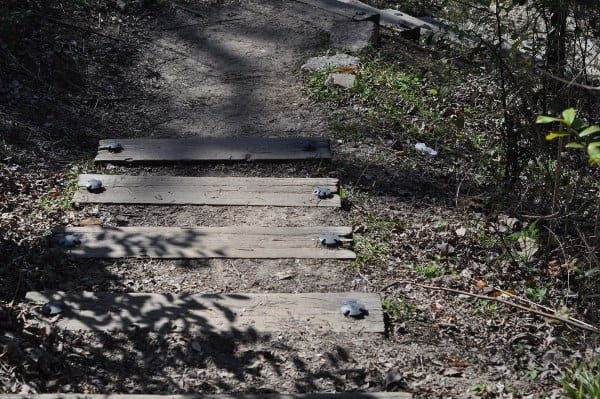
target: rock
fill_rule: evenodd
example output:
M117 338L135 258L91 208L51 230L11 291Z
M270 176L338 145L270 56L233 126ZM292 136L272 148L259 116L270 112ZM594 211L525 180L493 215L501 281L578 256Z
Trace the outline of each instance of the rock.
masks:
M63 246L68 248L72 248L77 246L81 244L81 240L76 236L71 234L68 234L58 239L58 243Z
M360 61L359 58L347 54L342 53L330 56L325 56L313 57L307 60L307 62L301 66L301 70L312 71L322 71L327 69L331 67L341 68L342 67L357 67Z
M55 301L50 301L43 306L41 311L44 316L54 316L63 312L64 310L64 306L62 303Z
M97 193L103 191L102 183L101 180L97 179L91 179L86 182L85 186L87 190L93 193Z
M348 89L354 87L356 81L356 77L354 74L344 73L331 73L326 80L326 84L335 86L339 86Z
M462 371L456 368L451 368L453 367L444 369L443 374L444 376L451 377L461 377L463 373Z
M349 52L356 53L371 45L377 45L379 33L379 24L370 20L356 20L351 22L344 22L335 24L330 32L330 37L332 48L342 48Z

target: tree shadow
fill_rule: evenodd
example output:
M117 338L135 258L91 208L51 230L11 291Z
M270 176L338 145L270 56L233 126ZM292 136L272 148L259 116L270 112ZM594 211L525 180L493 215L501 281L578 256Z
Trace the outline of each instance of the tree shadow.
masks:
M206 371L219 374L209 378L210 384L203 389L206 393L224 391L237 392L249 382L293 377L288 386L298 392L321 391L323 384L330 384L342 390L364 385L367 371L354 368L353 350L336 343L323 353L315 353L326 360L321 367L315 368L311 361L312 354L306 354L303 343L295 340L302 335L304 340L321 340L320 333L312 334L301 331L312 323L300 315L288 314L289 322L270 317L268 308L255 317L246 315L253 309L260 311L264 295L224 294L184 295L87 293L42 293L28 295L28 299L39 306L47 301L54 301L61 304L63 311L59 316L37 314L38 322L27 322L27 331L31 332L22 341L36 342L35 351L13 351L10 356L29 365L31 373L39 373L46 385L57 386L62 392L67 387L76 391L87 384L103 393L122 392L164 393L169 392L194 392L205 383L198 375ZM188 371L193 382L186 389L177 378L184 376L172 370ZM240 320L247 318L255 321L264 316L267 324L247 324ZM298 335L282 339L282 335L289 334L298 322ZM324 334L340 334L345 328L323 332ZM345 319L348 326L364 322ZM135 386L135 390L127 389L128 384ZM29 347L21 341L20 346ZM325 341L331 341L331 335Z
M266 136L280 134L282 126L292 123L296 106L271 107L270 92L278 102L286 100L288 87L280 87L270 62L255 56L262 49L246 46L244 56L236 50L235 40L251 38L269 49L290 45L299 59L310 54L323 38L314 25L298 30L276 23L277 13L298 5L278 4L272 15L253 20L223 45L194 28L171 31L183 51L173 49L161 38L167 31L136 36L131 40L119 36L114 23L106 31L82 26L83 21L89 23L86 8L74 7L74 23L66 20L68 14L52 4L41 5L25 18L22 27L31 22L30 39L41 46L34 50L54 61L35 71L43 63L19 49L2 48L2 55L16 59L15 63L0 63L2 98L12 98L0 106L4 142L21 155L22 175L9 177L9 183L26 178L28 173L40 170L43 176L50 176L94 153L99 139L114 131L116 137L132 137L155 132L157 136L174 136L191 133L179 130L176 123L165 128L165 121L199 111L196 121L207 115L218 115L211 134ZM9 315L10 323L2 323L2 328L10 334L1 337L1 344L8 346L6 362L36 392L113 392L142 393L271 391L260 382L269 380L261 369L280 377L296 374L289 387L300 392L321 391L322 384L315 381L329 381L338 389L361 387L364 382L364 371L352 370L350 350L339 344L322 353L327 360L327 370L317 370L298 352L304 342L279 340L252 327L228 326L238 319L239 310L219 303L211 309L228 328L215 329L213 318L206 317L207 306L190 295L162 295L163 307L145 312L144 307L153 298L145 294L131 294L133 299L110 304L113 311L126 309L131 317L120 332L60 331L52 322L38 327L29 324L34 309L23 299L27 291L60 288L72 295L88 285L85 280L92 268L101 279L118 279L103 261L74 261L50 243L48 237L36 231L40 238L25 240L21 237L2 238L0 256L2 284L0 305ZM151 58L158 52L166 53L159 63L183 56L193 69L199 69L215 84L224 84L226 101L217 101L211 106L211 93L199 91L186 108L176 99L155 90L152 85L160 79L141 55ZM191 16L168 10L157 11L141 9L130 15L123 13L118 17L155 22L157 26L189 23ZM111 311L93 312L78 319L79 327L108 325L111 321ZM236 8L211 10L203 29L222 24ZM314 135L315 121L300 121L286 132ZM202 236L189 233L171 244L202 245ZM132 248L141 244L136 237L125 237L123 256L133 256ZM150 244L157 252L166 252L165 242L153 237ZM53 227L64 223L65 212L56 212L49 224ZM119 11L100 7L100 21ZM265 88L251 90L250 80L264 80ZM197 373L188 385L180 382L186 372ZM81 295L73 305L101 299ZM104 255L113 249L103 247L98 254ZM52 41L59 49L47 51ZM190 311L182 317L181 304ZM314 11L303 18L319 17ZM369 394L356 394L356 398L367 398ZM11 2L21 12L24 6ZM218 375L204 375L203 369ZM288 65L290 75L296 65ZM312 39L299 38L304 33Z

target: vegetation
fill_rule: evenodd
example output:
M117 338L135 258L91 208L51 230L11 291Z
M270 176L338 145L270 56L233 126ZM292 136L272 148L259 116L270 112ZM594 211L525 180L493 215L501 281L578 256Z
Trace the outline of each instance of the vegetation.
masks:
M596 358L588 362L585 362L569 370L566 377L563 381L563 385L569 398L574 399L600 398L600 358Z
M368 170L390 164L405 175L424 170L423 161L430 168L446 171L449 162L461 177L452 182L456 195L454 205L458 206L461 189L486 197L485 212L504 212L519 221L515 224L502 222L489 224L478 219L468 220L461 236L472 252L476 247L498 254L488 257L487 265L510 264L496 269L496 278L506 282L511 274L526 283L514 290L523 298L536 303L556 306L558 314L572 314L575 308L594 321L598 321L600 230L600 119L599 110L600 64L597 57L600 40L600 7L593 1L539 0L402 0L398 1L370 0L370 4L379 8L394 8L414 15L438 18L446 33L422 33L419 45L435 54L427 64L423 59L403 57L402 39L391 32L380 49L371 49L363 54L361 66L354 71L357 83L349 90L325 84L330 71L306 78L316 100L329 102L332 110L331 124L340 139L363 143L374 137L392 145L384 161L369 166ZM414 278L440 279L451 270L460 272L472 259L460 253L454 258L421 245L424 256L412 269ZM570 398L599 398L600 371L597 360L569 371L563 385ZM415 166L414 159L422 155L412 150L420 141L437 150L442 158L420 159L421 167ZM381 260L370 247L359 259L365 269ZM497 312L497 304L481 301L480 313L491 314ZM525 373L532 379L538 379L545 371L532 364ZM353 182L354 191L373 192L375 187ZM388 299L383 306L389 313L396 314L396 303ZM364 215L360 220L368 228L375 224ZM388 256L394 257L395 249L391 245ZM448 225L439 223L437 228L444 231ZM477 385L476 391L485 391L485 385ZM380 191L390 192L391 188L379 186Z

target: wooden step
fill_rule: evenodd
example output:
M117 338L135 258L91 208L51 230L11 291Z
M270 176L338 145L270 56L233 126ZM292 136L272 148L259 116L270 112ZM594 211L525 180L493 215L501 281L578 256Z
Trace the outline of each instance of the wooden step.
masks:
M292 328L309 329L322 332L384 333L384 323L381 303L378 294L353 292L335 293L303 293L299 294L279 293L246 294L242 293L218 294L163 294L141 293L101 293L27 292L26 299L39 306L54 300L63 304L64 311L56 321L53 316L45 317L39 312L38 322L51 322L66 330L123 330L133 328L141 328L161 332L213 332L244 331L273 332L286 331ZM362 319L347 317L342 314L340 307L346 300L355 300L361 303L368 312Z
M337 393L320 393L298 394L281 394L275 393L253 394L196 394L174 395L121 394L76 394L72 393L66 394L61 393L28 395L20 394L0 394L0 399L412 399L411 394L402 392L341 392Z
M74 197L75 203L109 203L218 205L281 206L315 206L340 207L340 198L338 194L338 180L331 178L253 178L231 177L189 177L167 176L138 176L85 174L79 176L78 187ZM86 182L91 179L100 179L104 191L96 193L89 192L86 188ZM333 193L331 198L320 199L313 191L318 187L328 188Z
M217 138L213 137L189 137L185 138L155 139L149 138L127 139L112 139L100 140L98 153L95 159L96 162L127 162L220 161L243 161L325 159L331 159L329 140L321 137L313 138L304 137L292 138L266 138L232 137ZM123 149L118 152L110 152L105 147L112 143L119 143Z
M245 226L211 227L180 228L176 227L116 227L84 226L82 227L68 227L57 230L57 242L66 235L73 235L80 239L80 244L67 250L74 256L90 258L119 258L123 257L144 258L311 258L355 259L355 254L350 249L352 228L323 226L309 227L267 227ZM343 242L340 247L326 247L319 240L319 236L327 232L337 234Z

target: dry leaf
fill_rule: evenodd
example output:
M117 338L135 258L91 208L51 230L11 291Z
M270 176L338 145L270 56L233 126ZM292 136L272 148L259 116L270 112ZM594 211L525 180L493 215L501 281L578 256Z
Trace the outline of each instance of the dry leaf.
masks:
M518 228L520 224L520 221L516 218L511 217L505 214L502 214L498 215L497 220L498 222L505 225L511 229L514 230Z
M275 275L278 279L279 280L284 280L294 278L297 274L297 272L293 269L289 269L276 273Z
M464 237L466 235L467 229L465 227L461 227L455 230L456 235L460 237Z
M439 304L436 304L432 306L432 312L437 313L443 312L445 310L444 306Z
M498 298L508 298L513 297L518 293L514 290L494 290L491 294L490 296Z
M448 359L453 366L456 367L462 367L462 368L471 366L471 364L467 362L465 362L457 358L449 357Z
M521 249L518 251L518 254L527 260L531 260L535 254L539 251L539 247L537 242L535 238L529 237L518 237L517 241Z
M487 282L483 280L477 280L475 284L477 288L482 289L486 287L487 286Z

